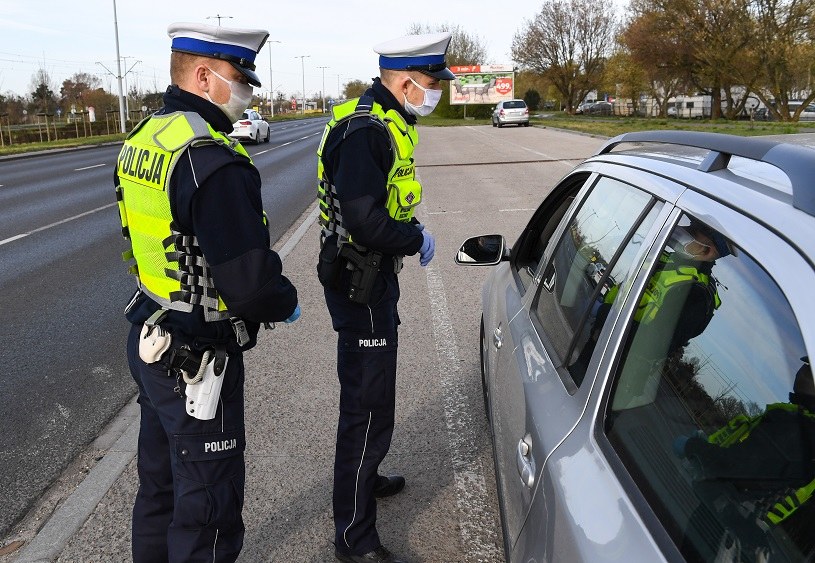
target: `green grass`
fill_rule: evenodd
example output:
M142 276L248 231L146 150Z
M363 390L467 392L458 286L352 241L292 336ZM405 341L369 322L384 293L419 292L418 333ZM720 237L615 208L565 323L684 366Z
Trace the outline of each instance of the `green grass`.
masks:
M532 118L531 123L537 126L557 128L610 137L626 132L650 130L690 130L723 133L744 136L815 132L815 123L794 123L711 120L668 119L662 118L635 118L623 117L591 118L582 116L555 115L541 118Z
M120 142L124 140L126 134L120 134L104 135L75 139L65 139L46 142L41 142L9 145L7 137L6 138L4 147L0 148L0 156L28 153L60 148L100 145L105 143L114 142Z

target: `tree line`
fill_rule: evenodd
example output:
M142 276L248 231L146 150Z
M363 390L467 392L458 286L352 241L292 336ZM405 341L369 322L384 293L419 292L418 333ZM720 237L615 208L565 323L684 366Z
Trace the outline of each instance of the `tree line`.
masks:
M670 98L679 95L707 95L711 97L711 117L735 118L744 108L748 95L754 96L764 104L776 120L796 120L803 109L815 99L811 81L815 65L815 4L810 0L632 0L623 15L614 14L607 4L586 0L546 0L534 18L526 22L513 39L512 56L522 69L544 76L570 113L592 91L618 94L630 100L636 112L638 102L646 98L653 100L661 116L666 116Z

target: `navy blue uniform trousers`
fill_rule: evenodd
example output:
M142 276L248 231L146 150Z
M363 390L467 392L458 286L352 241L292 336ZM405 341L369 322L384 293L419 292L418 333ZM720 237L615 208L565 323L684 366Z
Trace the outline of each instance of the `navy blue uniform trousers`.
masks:
M244 454L245 444L244 421L244 369L242 355L230 355L225 372L219 407L213 420L203 421L189 416L185 410L183 379L168 375L168 370L159 363L145 364L138 355L139 326L133 325L128 340L128 357L131 373L138 386L141 415L137 462L139 487L133 510L132 529L132 553L134 562L231 562L236 560L243 544L244 526L241 514L243 505L245 476Z
M399 286L396 273L379 273L372 292L371 305L350 302L343 291L324 289L327 306L331 316L334 330L338 332L337 371L341 387L334 473L333 503L336 549L341 553L359 555L372 551L381 545L376 528L376 501L373 493L379 466L389 449L394 426L395 390L397 359L397 339Z

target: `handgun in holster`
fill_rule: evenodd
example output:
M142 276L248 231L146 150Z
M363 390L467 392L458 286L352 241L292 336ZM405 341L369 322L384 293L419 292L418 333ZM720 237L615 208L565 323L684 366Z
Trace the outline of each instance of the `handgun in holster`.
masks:
M373 287L382 262L383 253L376 251L371 251L367 253L362 253L358 251L350 244L345 244L341 246L340 255L346 259L351 267L352 273L347 295L348 299L353 302L365 304L369 304Z

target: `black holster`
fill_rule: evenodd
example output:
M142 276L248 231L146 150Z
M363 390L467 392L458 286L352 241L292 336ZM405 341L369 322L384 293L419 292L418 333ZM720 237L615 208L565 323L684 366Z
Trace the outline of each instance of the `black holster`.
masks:
M359 252L350 244L343 244L340 250L340 255L347 260L351 270L351 278L347 296L350 301L369 305L373 287L382 262L383 253L377 251Z

